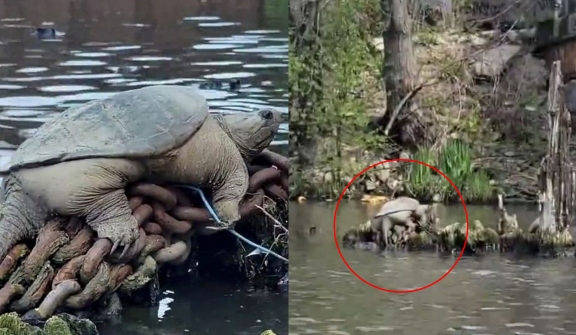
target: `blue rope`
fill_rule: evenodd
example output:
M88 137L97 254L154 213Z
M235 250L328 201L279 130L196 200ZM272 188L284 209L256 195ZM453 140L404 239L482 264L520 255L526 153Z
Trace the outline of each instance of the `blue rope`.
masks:
M193 186L178 184L174 186L191 189L199 193L204 204L211 215L216 222L217 226L223 227L224 225L217 215L212 207L206 198L203 191L199 188ZM231 228L229 228L225 230L234 235L241 240L250 245L264 252L266 255L270 254L288 263L289 261L284 257L249 240Z

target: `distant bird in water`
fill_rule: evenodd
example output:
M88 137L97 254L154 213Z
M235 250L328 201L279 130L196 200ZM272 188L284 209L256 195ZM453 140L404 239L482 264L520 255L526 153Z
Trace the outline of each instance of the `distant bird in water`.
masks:
M238 79L236 80L227 82L217 81L212 81L204 83L201 83L199 86L200 89L223 89L233 91L238 89L241 87L241 83Z
M55 38L56 36L56 30L53 28L36 28L35 31L36 32L32 34L36 35L39 39L46 39Z
M34 28L33 32L30 34L41 40L44 39L55 39L60 38L66 34L53 28L45 28L37 27L39 28Z

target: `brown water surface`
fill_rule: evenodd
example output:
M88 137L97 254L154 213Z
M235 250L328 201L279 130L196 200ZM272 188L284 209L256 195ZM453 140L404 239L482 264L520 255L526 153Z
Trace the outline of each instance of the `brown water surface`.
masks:
M290 275L290 335L315 334L395 334L418 335L443 334L576 334L576 261L573 257L553 259L520 258L507 255L491 254L479 257L464 257L450 274L438 284L421 292L401 295L378 291L363 283L350 272L337 253L332 230L334 205L310 203L305 205L291 204L290 209L291 236ZM387 252L381 255L365 251L344 249L343 255L354 270L371 283L391 289L405 289L425 286L443 275L454 264L455 256L442 257L432 252L411 253ZM366 221L379 207L369 208L359 203L342 203L338 215L338 236L353 226ZM495 227L497 220L497 211L494 207L468 206L470 220L479 219L486 224ZM527 226L536 215L535 208L520 206L507 206L510 212L517 213L520 223ZM444 222L464 221L464 214L461 206L442 208L440 215ZM309 229L313 226L317 227L316 234L310 234Z

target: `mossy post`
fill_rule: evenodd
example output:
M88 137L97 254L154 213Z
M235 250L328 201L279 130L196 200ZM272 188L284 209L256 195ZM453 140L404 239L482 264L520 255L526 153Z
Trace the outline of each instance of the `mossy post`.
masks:
M548 120L549 130L547 155L542 159L539 177L539 189L543 197L543 203L540 216L540 232L553 234L565 231L573 220L574 212L574 184L575 180L573 168L569 155L569 147L571 131L570 112L565 108L562 90L563 83L560 60L552 63L548 96Z

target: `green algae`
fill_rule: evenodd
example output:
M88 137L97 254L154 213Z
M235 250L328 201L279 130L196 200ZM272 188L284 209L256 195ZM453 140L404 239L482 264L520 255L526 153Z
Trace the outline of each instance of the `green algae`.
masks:
M0 335L99 335L95 325L89 320L85 319L81 319L69 314L61 314L53 316L46 321L42 328L28 324L21 319L16 312L0 315Z

